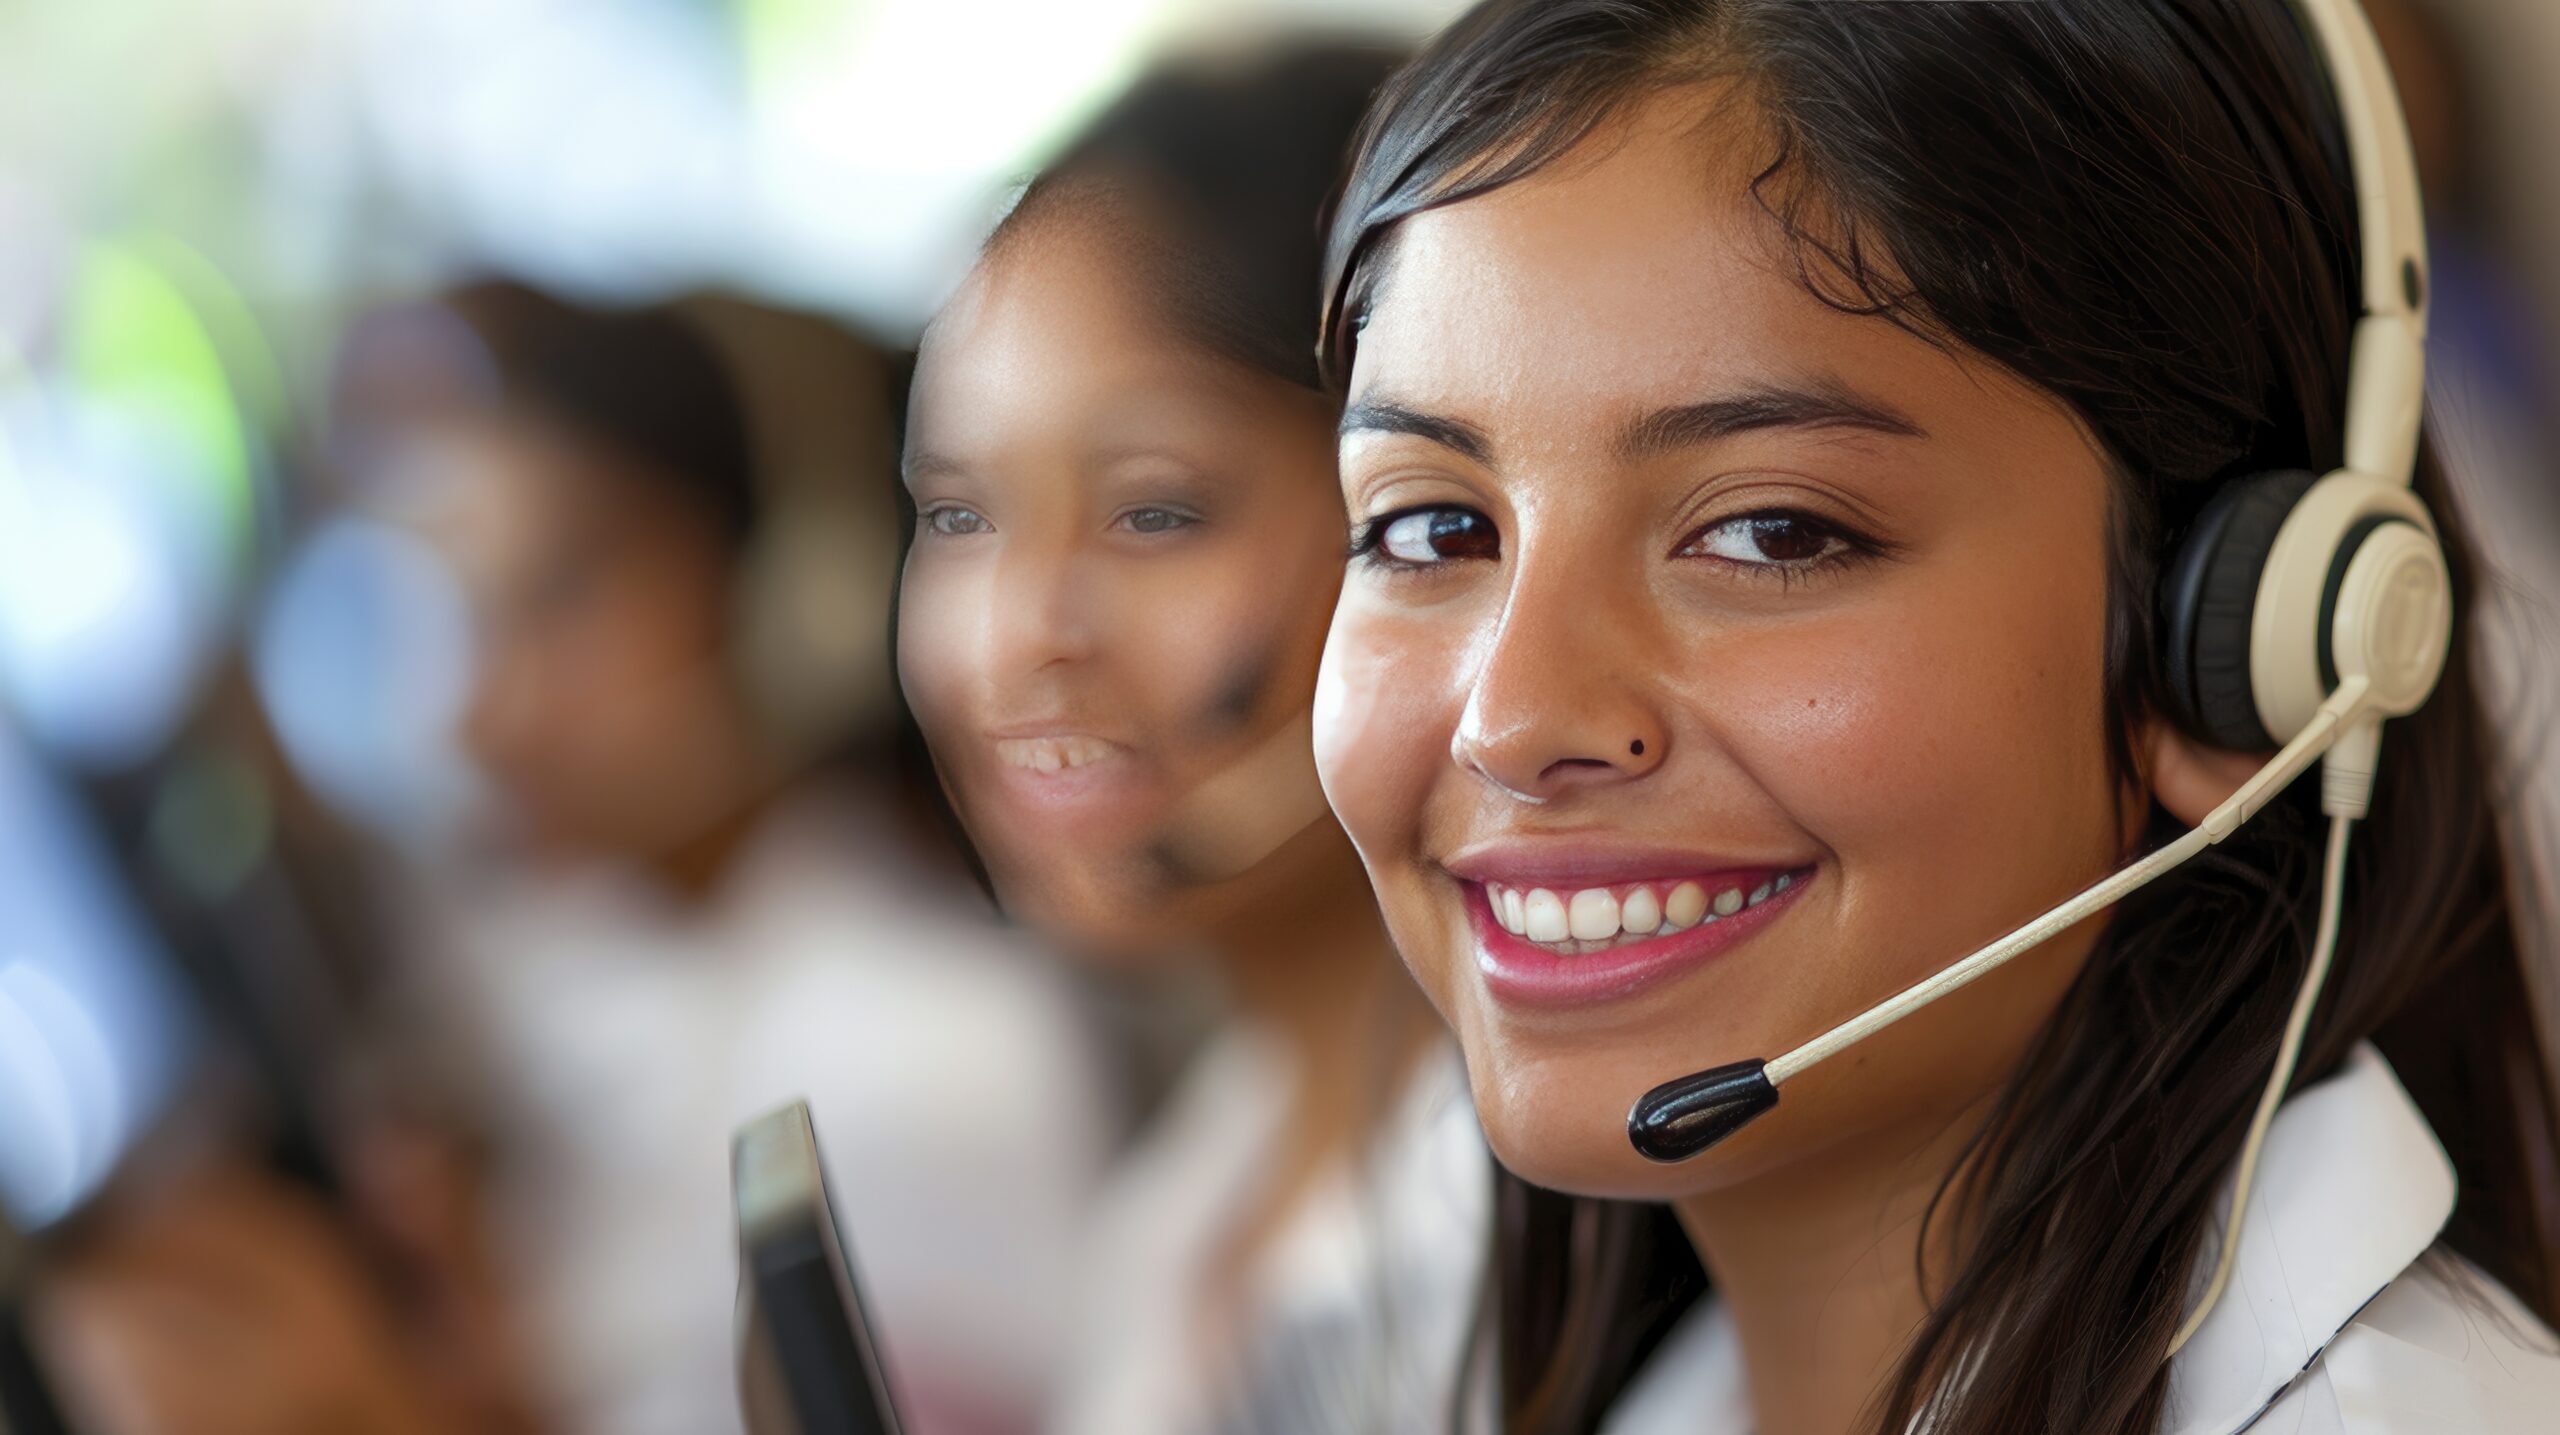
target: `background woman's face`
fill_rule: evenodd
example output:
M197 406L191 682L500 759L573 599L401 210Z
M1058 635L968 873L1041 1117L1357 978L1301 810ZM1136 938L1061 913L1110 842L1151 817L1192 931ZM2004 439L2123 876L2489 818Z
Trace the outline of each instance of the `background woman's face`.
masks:
M1746 185L1768 153L1753 128L1694 91L1654 101L1534 178L1405 222L1358 352L1341 450L1343 492L1369 551L1351 564L1318 691L1316 748L1328 795L1370 869L1396 941L1464 1045L1485 1127L1502 1159L1532 1181L1580 1193L1660 1195L1708 1189L1874 1131L1953 1117L2008 1070L2087 952L2088 928L1790 1084L1778 1110L1711 1156L1677 1169L1646 1165L1623 1135L1630 1103L1655 1083L1715 1064L1776 1055L2039 911L2108 867L2124 838L2105 758L2103 690L2108 491L2103 461L2068 413L2005 375L1816 300Z
M1332 410L1317 394L1206 353L1167 330L1104 226L1048 219L1000 245L936 322L919 361L905 475L920 518L900 597L900 674L950 796L1009 909L1087 948L1140 949L1188 938L1249 902L1276 865L1264 860L1323 816L1305 728L1327 619L1341 576L1342 511L1334 479Z
M640 462L535 421L488 416L449 423L417 440L415 459L436 478L436 506L427 520L470 596L477 632L477 664L460 737L528 835L544 847L589 854L652 860L697 839L748 800L750 730L731 675L731 554L711 519L672 494L668 480L637 470Z

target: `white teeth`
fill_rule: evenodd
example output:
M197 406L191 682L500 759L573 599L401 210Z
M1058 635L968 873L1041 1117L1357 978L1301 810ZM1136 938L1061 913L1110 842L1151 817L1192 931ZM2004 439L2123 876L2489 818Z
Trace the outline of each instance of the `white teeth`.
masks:
M1621 906L1621 928L1626 933L1636 935L1651 935L1660 928L1662 920L1661 905L1650 887L1639 886L1628 893Z
M1591 942L1614 938L1620 932L1620 903L1608 890L1594 888L1574 892L1568 906L1568 929L1576 940Z
M1069 736L1058 738L1011 739L998 741L996 747L1000 758L1010 765L1045 773L1051 773L1085 766L1108 757L1114 750L1110 743L1084 736Z
M1704 890L1697 883L1683 882L1672 891L1664 906L1665 923L1674 930L1684 929L1698 925L1705 915L1708 903Z
M1524 922L1522 934L1532 941L1545 942L1563 942L1572 934L1565 904L1553 891L1539 887L1529 892L1524 900Z
M1639 883L1628 888L1622 896L1610 888L1589 888L1562 892L1545 887L1523 890L1485 883L1485 896L1493 919L1507 932L1553 948L1566 955L1581 955L1677 932L1730 917L1791 888L1795 879L1791 873L1767 879L1747 893L1737 885L1710 896L1703 884L1693 881L1680 882L1664 897L1655 885Z

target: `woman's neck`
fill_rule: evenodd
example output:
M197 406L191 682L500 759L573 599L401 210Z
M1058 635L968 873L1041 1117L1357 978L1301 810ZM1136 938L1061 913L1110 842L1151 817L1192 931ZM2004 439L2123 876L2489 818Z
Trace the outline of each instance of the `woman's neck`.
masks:
M1924 1227L1927 1271L1941 1278L1954 1267L1949 1222L1925 1218L1980 1116L1979 1107L1913 1129L1910 1140L1847 1142L1830 1153L1733 1187L1681 1200L1675 1209L1736 1323L1760 1435L1830 1435L1858 1429L1930 1309L1921 1281Z
M1272 876L1259 899L1212 935L1211 942L1238 1013L1278 1037L1298 1062L1340 1065L1339 1059L1374 1052L1384 1034L1412 1034L1428 1028L1415 1018L1429 1015L1384 929L1365 872L1340 828L1327 819L1299 834L1265 864Z
M644 781L659 791L669 836L640 856L639 865L672 899L689 908L706 907L717 898L781 793L778 771L741 699L721 688L700 696L687 741L671 745L666 759L635 781Z
M1240 1277L1292 1217L1326 1172L1358 1157L1368 1139L1391 1117L1415 1060L1439 1031L1436 1018L1404 970L1380 919L1365 873L1340 829L1327 820L1297 838L1272 860L1288 880L1273 883L1270 895L1219 935L1218 951L1240 1018L1274 1036L1286 1050L1294 1083L1260 1197L1239 1216L1219 1265L1218 1285Z

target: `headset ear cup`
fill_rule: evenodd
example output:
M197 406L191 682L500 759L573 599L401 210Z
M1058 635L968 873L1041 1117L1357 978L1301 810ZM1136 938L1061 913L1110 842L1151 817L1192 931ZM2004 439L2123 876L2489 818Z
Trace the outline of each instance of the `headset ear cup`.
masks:
M2252 684L2251 635L2259 583L2278 534L2297 501L2318 479L2308 471L2276 471L2230 480L2206 503L2163 577L2161 595L2163 674L2177 721L2190 734L2232 751L2260 751L2276 745L2260 718Z

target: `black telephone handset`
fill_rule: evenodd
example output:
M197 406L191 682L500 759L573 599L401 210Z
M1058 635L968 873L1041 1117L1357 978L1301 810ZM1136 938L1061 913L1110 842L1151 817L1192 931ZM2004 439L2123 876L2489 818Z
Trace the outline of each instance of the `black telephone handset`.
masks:
M741 1406L750 1435L899 1435L900 1426L829 1196L807 1102L795 1102L740 1128L733 1142L733 1184L740 1249L739 1372Z

